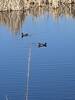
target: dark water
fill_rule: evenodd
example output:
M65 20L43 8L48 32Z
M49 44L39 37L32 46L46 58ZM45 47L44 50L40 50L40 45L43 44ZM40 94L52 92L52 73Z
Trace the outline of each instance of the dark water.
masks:
M75 18L67 14L68 15L64 15L62 14L61 16L57 17L50 15L46 12L42 15L36 16L38 15L33 16L33 14L30 14L26 16L25 14L21 13L19 15L15 15L13 12L8 14L4 12L5 13L0 14L1 18L3 18L2 20L0 19L1 24L0 25L0 100L71 100L75 100ZM40 42L45 42L47 43L47 47L38 48L37 44ZM21 32L28 32L29 36L21 38ZM29 78L28 75L28 63L30 64L29 67ZM26 99L26 96L28 90L28 98ZM12 17L13 14L16 17ZM9 16L11 16L11 20L10 18ZM20 16L19 20L18 18ZM12 25L10 24L13 23Z

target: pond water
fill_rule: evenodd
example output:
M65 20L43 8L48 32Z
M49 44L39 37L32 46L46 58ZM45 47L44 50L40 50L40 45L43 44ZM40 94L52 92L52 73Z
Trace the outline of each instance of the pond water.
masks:
M72 10L71 12L63 14L63 13L60 14L57 10L51 14L52 13L46 12L48 11L42 12L40 9L37 15L35 11L35 14L34 11L30 13L28 11L27 13L21 12L9 12L11 13L4 12L0 12L0 100L75 100L75 24L74 11ZM46 42L47 43L47 47L38 47L38 43L44 43ZM28 36L24 37L20 36L22 35L21 33L23 32L27 32Z

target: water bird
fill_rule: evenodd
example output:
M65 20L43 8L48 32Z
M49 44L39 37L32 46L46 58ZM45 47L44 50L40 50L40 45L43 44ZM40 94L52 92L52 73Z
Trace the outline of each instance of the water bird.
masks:
M23 33L22 31L21 35L22 39L24 37L26 37L30 35L27 33Z
M39 48L43 47L47 47L47 43L46 42L44 43L40 43L39 41L38 46Z

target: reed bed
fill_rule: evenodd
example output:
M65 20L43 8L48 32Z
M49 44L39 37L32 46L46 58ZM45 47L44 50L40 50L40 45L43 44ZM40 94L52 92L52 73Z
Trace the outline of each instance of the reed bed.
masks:
M59 6L60 5L73 4L75 3L75 0L0 0L0 11L4 11L8 10L6 11L17 10L15 11L19 10L23 10L30 9L30 7L35 6L43 7L44 6L52 6L54 8L58 8Z

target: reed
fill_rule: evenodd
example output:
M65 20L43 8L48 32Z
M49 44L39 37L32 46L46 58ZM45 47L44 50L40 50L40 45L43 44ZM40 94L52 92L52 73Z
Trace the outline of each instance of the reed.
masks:
M3 11L5 12L1 11L0 14L0 24L2 24L8 27L8 29L9 27L11 31L16 34L16 33L20 32L20 30L22 26L23 22L25 22L25 21L27 18L27 16L32 15L33 19L33 21L37 21L37 19L38 17L43 15L43 17L46 13L47 11L48 17L50 14L53 18L55 20L59 19L60 16L66 16L66 18L70 17L75 18L75 4L67 4L69 5L64 5L60 6L59 4L59 7L56 9L55 9L51 6L47 7L49 6L41 7L39 7L35 6L37 7L34 6L28 10L22 11L14 11L8 12L10 11Z
M7 11L18 10L23 10L28 9L32 6L34 5L41 6L41 7L47 5L52 5L54 9L55 8L59 7L60 4L64 4L75 3L75 0L0 0L0 11L4 11L9 10Z

